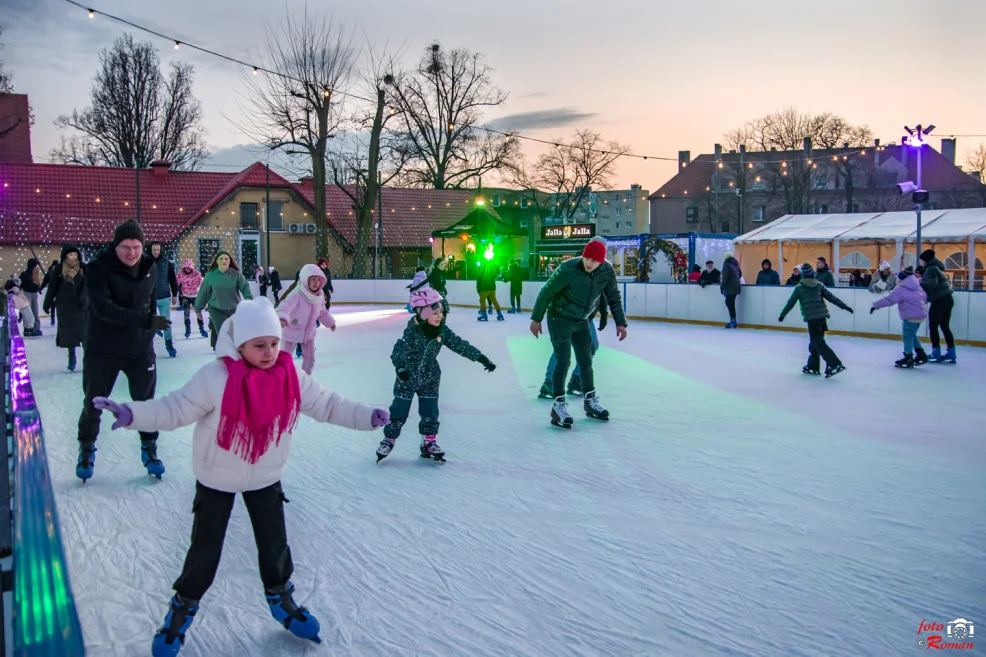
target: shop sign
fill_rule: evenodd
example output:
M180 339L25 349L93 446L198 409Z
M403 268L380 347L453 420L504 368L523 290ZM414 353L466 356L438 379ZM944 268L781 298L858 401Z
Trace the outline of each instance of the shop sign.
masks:
M575 224L573 225L542 226L542 239L547 240L589 239L595 236L595 224Z

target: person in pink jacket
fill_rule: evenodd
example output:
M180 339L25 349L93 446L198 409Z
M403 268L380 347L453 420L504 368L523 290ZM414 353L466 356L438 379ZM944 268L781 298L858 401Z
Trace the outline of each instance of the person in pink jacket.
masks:
M319 642L319 621L305 608L293 602L292 561L286 533L281 480L289 453L292 432L301 413L319 421L358 430L373 430L390 422L387 411L356 402L324 388L306 374L297 371L290 353L280 349L281 322L267 298L241 301L236 312L221 328L217 343L217 359L202 367L183 387L160 399L119 404L101 396L93 400L95 407L112 412L117 419L112 429L124 427L140 431L170 431L194 423L192 462L197 482L191 544L164 622L151 643L153 657L175 657L182 646L201 599L211 585L218 568L227 526L237 493L241 493L253 525L261 577L272 616L295 636Z
M276 308L284 333L283 350L289 353L293 352L297 344L301 346L303 356L302 368L309 376L313 370L315 359L315 338L317 327L316 322L326 325L333 332L336 328L335 321L325 304L323 288L326 284L325 275L317 265L309 264L303 267L300 273L298 282L290 287Z
M902 323L902 337L904 345L904 357L894 363L897 368L911 368L928 362L928 357L921 345L917 335L921 324L928 315L926 307L927 296L914 272L913 267L909 267L897 274L900 282L888 295L875 301L871 309L871 314L877 309L897 305L898 313Z

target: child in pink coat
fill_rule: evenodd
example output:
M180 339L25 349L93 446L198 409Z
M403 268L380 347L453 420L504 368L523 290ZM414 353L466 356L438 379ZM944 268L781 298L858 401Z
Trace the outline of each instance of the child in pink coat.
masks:
M305 373L310 375L313 369L315 360L315 346L316 322L326 325L333 332L336 328L336 322L326 306L323 289L326 283L325 276L319 267L313 264L303 266L298 283L288 290L276 309L283 328L283 340L282 349L288 353L293 352L297 344L301 345L303 357L302 368Z

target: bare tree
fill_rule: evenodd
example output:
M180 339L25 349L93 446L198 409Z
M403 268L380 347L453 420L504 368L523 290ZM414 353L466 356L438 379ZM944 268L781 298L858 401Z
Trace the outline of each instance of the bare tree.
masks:
M433 44L414 71L393 75L391 85L394 92L393 104L398 120L397 129L405 143L404 149L413 156L402 176L402 182L408 185L441 189L466 187L486 173L508 167L520 152L515 139L481 129L479 124L484 110L502 105L508 96L493 84L490 77L491 70L479 55L463 49L445 51Z
M13 93L13 73L4 68L2 60L0 60L0 93ZM2 35L2 27L0 27L0 35ZM4 45L0 44L0 49L2 49Z
M326 257L328 253L328 226L326 212L326 188L327 144L342 119L342 96L348 88L358 54L354 49L351 35L342 24L334 24L331 14L310 15L307 6L300 20L288 15L279 30L268 25L266 29L267 68L275 72L246 75L245 114L250 117L240 128L253 139L272 149L283 148L290 154L303 156L310 161L314 190L316 234L316 257Z
M968 153L965 160L965 164L968 172L975 173L980 183L986 185L986 144L979 144L976 149Z
M511 183L527 191L531 201L540 208L544 198L539 199L538 190L550 193L552 200L544 215L571 219L575 217L592 191L608 188L616 171L616 163L619 158L632 152L629 147L615 142L604 142L600 134L590 130L578 130L569 144L559 140L553 142L557 145L541 155L533 166L519 165L513 168Z
M101 68L93 81L90 106L56 118L55 126L77 132L51 151L52 158L68 163L143 168L156 159L169 160L176 169L195 170L208 154L203 139L201 103L192 94L193 68L187 64L173 63L167 80L161 73L159 57L150 42L136 42L131 34L126 34L116 40L112 49L100 53Z
M350 128L337 141L338 146L329 157L333 181L348 197L357 219L357 234L351 276L357 279L366 276L368 255L372 237L373 213L382 189L400 175L409 156L403 141L385 130L389 121L393 121L396 111L387 108L387 88L392 80L392 71L396 70L396 57L377 57L370 46L362 77L367 94L374 102L358 107L348 121Z

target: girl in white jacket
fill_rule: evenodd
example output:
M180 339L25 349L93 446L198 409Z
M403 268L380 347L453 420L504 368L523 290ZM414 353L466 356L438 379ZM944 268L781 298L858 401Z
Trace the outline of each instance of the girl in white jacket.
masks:
M297 606L292 597L294 588L289 579L294 569L286 536L281 479L289 452L291 433L301 413L323 422L366 431L388 424L388 412L343 397L322 387L308 375L297 371L289 353L278 350L282 332L279 319L267 298L242 301L233 317L223 325L217 343L217 360L201 368L182 388L162 398L120 405L106 398L95 398L94 405L117 416L113 429L126 427L141 431L169 431L194 423L193 446L193 470L197 480L193 509L192 541L163 626L152 640L153 657L172 657L179 652L200 600L214 580L236 492L242 494L255 532L261 576L271 614L296 636L318 642L319 621L305 608Z

